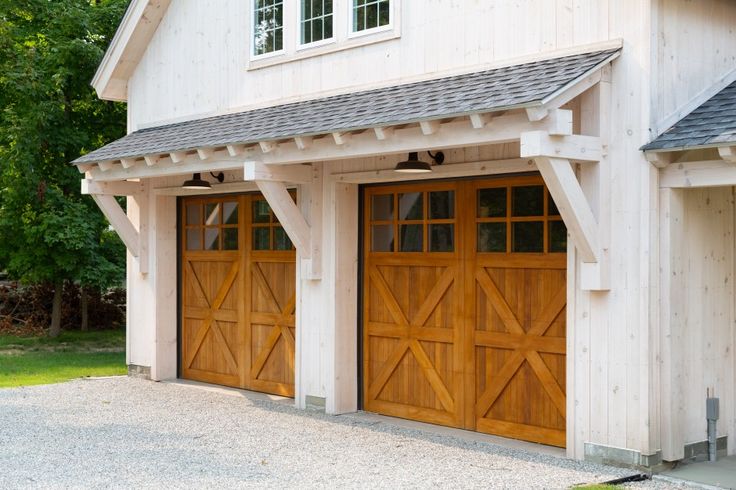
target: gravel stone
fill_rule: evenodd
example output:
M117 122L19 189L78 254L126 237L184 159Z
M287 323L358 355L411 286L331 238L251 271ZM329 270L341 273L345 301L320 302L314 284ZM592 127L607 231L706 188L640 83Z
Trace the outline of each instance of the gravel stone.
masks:
M351 415L335 417L312 411L300 411L287 404L262 399L244 392L227 392L174 383L158 383L127 377L84 379L55 385L0 390L0 488L388 488L567 488L573 485L605 481L634 473L628 470L571 460L395 426ZM678 488L662 482L651 481L629 485L633 488Z

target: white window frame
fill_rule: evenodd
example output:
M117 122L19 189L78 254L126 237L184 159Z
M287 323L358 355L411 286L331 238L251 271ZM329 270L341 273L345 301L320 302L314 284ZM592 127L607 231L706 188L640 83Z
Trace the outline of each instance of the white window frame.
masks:
M302 24L302 0L297 0L297 28L296 51L299 51L307 49L314 48L334 43L337 41L337 37L336 33L337 29L336 23L338 18L336 12L335 4L341 0L333 0L332 9L332 36L321 40L304 43L301 42L303 25Z
M260 60L282 55L286 52L287 40L287 36L291 30L287 30L287 22L288 20L286 10L287 4L290 0L280 0L282 4L282 23L281 27L282 37L282 49L260 54L256 54L256 44L255 40L256 22L256 0L249 1L251 24L249 43L250 47L250 60Z
M395 13L394 12L396 1L394 0L389 0L389 22L385 25L358 31L354 31L353 27L355 23L355 15L356 9L354 6L354 0L349 0L348 39L375 34L387 31L393 30L394 26Z

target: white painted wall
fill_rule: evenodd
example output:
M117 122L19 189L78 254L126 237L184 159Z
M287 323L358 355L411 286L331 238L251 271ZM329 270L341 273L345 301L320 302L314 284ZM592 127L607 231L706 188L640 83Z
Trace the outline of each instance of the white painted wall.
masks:
M683 255L686 290L680 311L686 320L686 327L682 332L679 364L682 384L682 419L685 444L701 441L706 439L705 402L706 388L715 389L716 396L720 397L721 418L718 423L718 435L729 435L731 440L734 436L735 416L734 397L734 341L736 318L734 311L735 302L734 289L735 246L734 235L734 189L730 187L684 190L684 239Z
M320 93L343 91L352 88L391 84L450 70L459 70L541 52L608 40L617 36L612 30L617 25L632 24L631 5L644 3L601 0L405 0L401 2L400 38L249 71L250 27L249 0L178 0L172 3L129 84L129 107L135 127L155 122L221 112L293 98L310 98Z

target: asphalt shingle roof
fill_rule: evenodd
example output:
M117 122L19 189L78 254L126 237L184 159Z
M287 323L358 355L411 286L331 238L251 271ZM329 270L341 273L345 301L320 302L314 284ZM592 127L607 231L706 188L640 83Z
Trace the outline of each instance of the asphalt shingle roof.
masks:
M96 162L235 144L245 144L294 137L409 123L424 120L438 119L480 112L487 112L539 105L547 97L575 81L611 58L619 50L613 49L545 60L454 76L280 105L138 130L126 136L75 160L75 164Z
M734 82L683 118L653 141L643 147L642 150L674 150L700 147L736 144L736 82Z

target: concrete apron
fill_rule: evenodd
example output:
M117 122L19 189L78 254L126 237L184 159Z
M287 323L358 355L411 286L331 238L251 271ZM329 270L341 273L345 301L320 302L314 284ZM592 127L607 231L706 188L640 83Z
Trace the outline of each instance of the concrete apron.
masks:
M718 489L722 488L731 489L736 489L736 456L729 456L727 457L720 457L717 461L712 463L705 461L700 462L684 463L673 469L654 475L653 479L667 481L673 483L683 482L694 484L703 488L712 489Z

